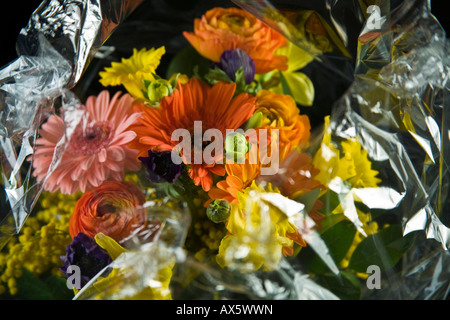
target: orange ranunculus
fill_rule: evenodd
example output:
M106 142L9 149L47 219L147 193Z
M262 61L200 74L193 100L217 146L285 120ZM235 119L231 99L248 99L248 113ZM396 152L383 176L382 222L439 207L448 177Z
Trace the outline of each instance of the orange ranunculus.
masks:
M133 231L138 230L146 223L146 211L142 206L145 201L145 196L141 190L134 184L130 182L106 181L100 186L85 193L77 202L69 222L69 232L72 238L82 232L93 238L96 234L101 232L119 242L132 235Z
M287 57L274 54L277 49L286 45L286 39L280 34L269 27L246 11L238 8L215 8L208 11L199 19L194 19L194 32L184 32L183 35L198 52L205 57L215 62L219 62L221 54L227 50L234 50L238 48L246 52L255 62L256 73L263 74L275 69L282 70L287 70Z
M305 115L300 115L299 110L295 102L291 96L282 94L277 94L267 90L260 90L257 95L257 105L258 105L254 112L261 112L263 115L263 120L262 127L274 128L279 129L279 136L280 150L285 149L288 145L287 151L290 151L294 147L306 147L309 141L311 128L309 118Z

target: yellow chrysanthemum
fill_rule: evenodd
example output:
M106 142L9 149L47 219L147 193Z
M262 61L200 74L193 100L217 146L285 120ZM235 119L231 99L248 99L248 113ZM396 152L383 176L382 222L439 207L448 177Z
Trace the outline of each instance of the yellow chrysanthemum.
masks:
M282 256L284 248L293 247L294 241L304 246L304 242L297 232L296 226L290 221L290 217L301 212L303 205L282 196L278 189L272 188L269 183L267 190L253 182L251 186L238 193L238 203L232 203L230 215L227 224L228 235L224 237L219 248L219 252L216 258L218 264L222 267L230 267L237 268L243 272L249 272L257 270L262 267L266 270L275 270Z
M100 77L100 83L104 86L114 86L123 85L128 92L134 97L140 99L145 99L142 90L146 89L144 86L144 80L153 81L155 80L154 74L157 67L159 66L162 55L165 54L165 47L163 46L157 49L153 48L149 50L142 48L141 50L133 49L133 55L129 58L122 58L121 62L112 62L110 67L106 67L105 70L99 73Z
M313 159L313 166L321 171L316 177L324 186L329 186L332 181L337 178L350 184L352 188L368 188L377 187L381 180L376 177L378 172L372 169L372 164L368 157L367 151L362 146L356 139L349 139L341 143L341 151L331 140L331 133L328 129L329 125L329 117L325 117L325 134L320 147Z
M354 188L366 188L377 187L381 180L377 177L378 171L372 169L372 165L370 160L368 159L368 155L367 151L363 148L359 142L355 140L348 140L341 143L343 157L350 159L352 159L355 173L352 177L348 180Z

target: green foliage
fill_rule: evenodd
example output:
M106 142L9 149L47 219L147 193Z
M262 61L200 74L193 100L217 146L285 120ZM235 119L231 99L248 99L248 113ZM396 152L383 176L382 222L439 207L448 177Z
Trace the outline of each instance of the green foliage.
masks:
M353 241L356 231L356 227L349 220L343 220L327 229L321 236L327 247L331 256L337 265L346 255ZM299 255L300 261L304 262L308 270L316 274L323 274L330 271L326 265L316 253L308 246L301 251Z
M305 212L309 213L312 209L318 198L322 189L318 188L299 196L295 199L296 201L305 205Z
M346 300L356 300L360 299L361 293L361 284L360 280L354 273L346 271L342 271L337 275L330 273L326 273L319 276L317 280L318 284L330 290L337 296L341 299Z
M211 61L207 59L202 56L191 46L187 46L174 56L169 65L167 71L166 75L166 79L170 79L173 74L179 73L184 74L190 77L194 76L197 69L198 74L202 75L207 73L211 66Z
M39 277L34 274L27 269L23 269L23 275L17 279L18 295L16 298L28 300L71 300L74 296L73 291L67 288L66 279L55 275L51 275Z
M402 235L402 229L401 225L397 224L385 228L373 235L369 236L362 241L355 250L350 260L349 268L357 272L366 272L369 265L376 265L380 267L381 271L389 270L395 266L403 255L413 244L416 235L412 233L405 236Z
M238 95L242 93L248 93L254 95L262 88L260 82L254 81L249 84L246 83L244 73L242 68L238 69L235 74L235 80L233 81L223 70L216 66L209 60L200 55L192 46L187 46L177 54L175 56L170 63L165 77L168 79L174 74L183 74L189 77L189 78L194 77L200 78L211 85L213 85L219 82L236 83L236 88L235 95Z

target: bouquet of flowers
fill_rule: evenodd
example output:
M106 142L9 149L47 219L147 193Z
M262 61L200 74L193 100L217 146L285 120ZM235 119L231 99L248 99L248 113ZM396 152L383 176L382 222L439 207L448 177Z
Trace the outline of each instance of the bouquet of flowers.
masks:
M152 44L135 24L135 46L129 47L127 23L146 10L187 10L181 2L99 1L44 1L18 39L21 57L0 72L0 87L2 91L2 174L7 211L1 218L0 295L7 299L296 299L443 298L447 295L448 270L441 267L448 258L448 158L449 154L446 38L423 1L403 3L394 8L359 2L360 28L350 31L337 6L308 9L306 5L259 1L236 1L219 5L207 2L191 6L195 14L172 39L159 39ZM119 34L122 27L126 30L117 40L110 34ZM127 55L119 49L131 48Z

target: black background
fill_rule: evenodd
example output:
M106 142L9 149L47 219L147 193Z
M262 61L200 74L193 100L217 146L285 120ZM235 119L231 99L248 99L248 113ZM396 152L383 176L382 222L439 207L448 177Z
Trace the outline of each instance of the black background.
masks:
M0 10L0 69L17 58L17 55L15 45L17 37L21 29L26 26L33 11L38 7L42 0L13 0L3 4ZM431 0L433 14L434 14L447 31L448 29L448 24L447 19L448 11L444 0Z

